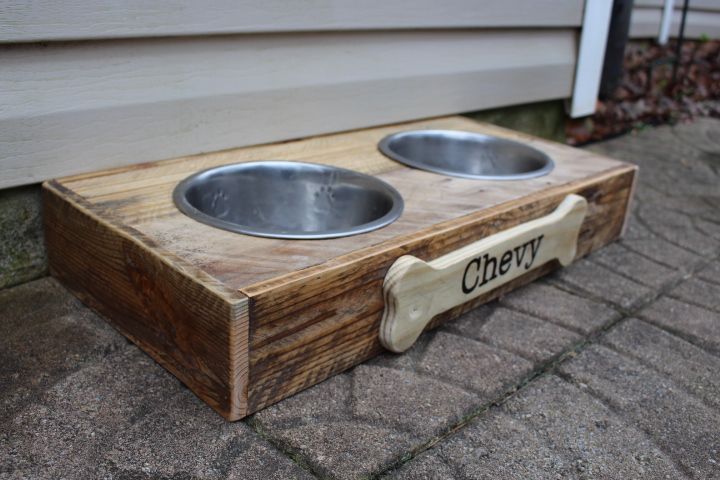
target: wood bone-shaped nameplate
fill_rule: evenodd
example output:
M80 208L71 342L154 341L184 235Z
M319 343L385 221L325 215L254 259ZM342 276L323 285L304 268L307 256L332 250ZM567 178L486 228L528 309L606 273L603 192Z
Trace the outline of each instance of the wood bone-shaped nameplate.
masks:
M510 281L531 270L556 259L565 267L575 259L579 231L587 211L587 201L582 196L571 194L566 197L552 213L485 238L429 262L423 261L413 256L401 256L391 267L385 277L383 286L385 307L379 335L381 343L388 349L395 352L402 352L410 348L433 317L440 313L469 301Z

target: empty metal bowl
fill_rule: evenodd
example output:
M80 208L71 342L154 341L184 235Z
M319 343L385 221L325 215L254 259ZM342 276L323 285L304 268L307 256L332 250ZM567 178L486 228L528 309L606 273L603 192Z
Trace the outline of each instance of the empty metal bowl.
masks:
M417 130L397 133L387 136L378 145L381 152L390 158L409 166L445 175L475 179L498 180L519 180L537 177L548 174L555 166L551 158L539 150L518 142L486 135L462 131L440 130Z
M404 200L393 187L375 177L340 168L315 164L283 161L261 161L217 167L194 174L177 185L173 195L176 206L185 214L198 221L223 229L256 236L289 239L319 239L340 237L368 232L390 224L402 214Z

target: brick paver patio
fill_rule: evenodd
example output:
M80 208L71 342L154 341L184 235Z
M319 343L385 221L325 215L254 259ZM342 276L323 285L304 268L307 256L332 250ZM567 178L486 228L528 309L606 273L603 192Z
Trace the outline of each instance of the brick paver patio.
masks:
M392 478L720 478L720 121L706 118L692 124L650 129L595 145L590 149L639 164L641 169L631 223L624 239L557 273L472 312L457 321L424 335L408 354L379 357L271 407L242 422L227 423L154 362L66 292L54 279L46 278L0 292L0 478L179 478L236 479L385 477Z

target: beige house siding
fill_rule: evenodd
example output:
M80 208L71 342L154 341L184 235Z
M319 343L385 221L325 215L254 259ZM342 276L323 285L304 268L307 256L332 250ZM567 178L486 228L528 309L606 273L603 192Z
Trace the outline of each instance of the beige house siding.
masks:
M410 1L388 0L308 0L300 1L278 0L156 0L151 2L140 0L33 0L2 0L0 4L0 42L15 42L148 37L308 31L473 28L522 27L562 27L579 26L584 2L573 0L414 0Z
M685 37L696 39L705 37L714 38L720 38L720 0L690 0L685 30ZM631 20L630 38L656 38L659 31L664 0L635 0ZM670 31L672 37L677 36L680 24L683 0L675 0L673 15Z
M102 9L87 1L63 2L62 8L51 1L0 3L0 188L37 182L53 177L183 155L465 111L567 97L572 94L579 33L584 2L576 0L509 1L505 0L430 2L364 2L334 0L298 2L244 0L237 2L155 2L150 11L144 2L105 2Z

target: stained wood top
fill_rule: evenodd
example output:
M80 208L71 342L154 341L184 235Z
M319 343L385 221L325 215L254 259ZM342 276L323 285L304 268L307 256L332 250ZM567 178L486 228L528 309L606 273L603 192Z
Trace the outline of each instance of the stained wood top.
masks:
M622 162L461 117L456 116L323 136L277 144L249 147L134 166L59 179L54 182L82 197L96 215L128 232L133 232L152 249L156 248L181 258L233 289L249 295L265 290L282 281L282 276L320 265L331 267L348 259L372 253L373 249L383 249L442 226L446 222L550 188L602 174L611 170L635 168ZM253 237L225 231L202 224L180 213L173 204L172 191L178 182L199 170L225 164L257 160L289 160L335 165L375 175L397 188L405 199L405 211L399 220L387 227L362 235L330 240L282 240ZM488 181L453 178L406 167L383 156L375 146L385 135L399 131L426 128L464 130L521 140L547 153L555 162L555 169L548 176L522 181Z

